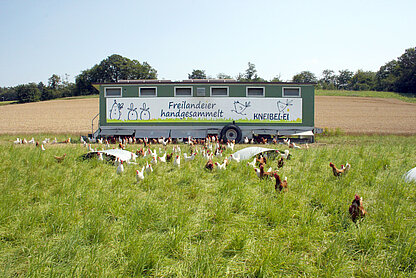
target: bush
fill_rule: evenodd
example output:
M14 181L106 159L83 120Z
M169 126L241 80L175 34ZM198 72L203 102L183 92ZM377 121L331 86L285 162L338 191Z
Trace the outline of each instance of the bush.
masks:
M36 84L32 83L28 84L26 84L17 86L16 89L17 94L17 98L20 103L35 102L40 101L41 97L41 93Z

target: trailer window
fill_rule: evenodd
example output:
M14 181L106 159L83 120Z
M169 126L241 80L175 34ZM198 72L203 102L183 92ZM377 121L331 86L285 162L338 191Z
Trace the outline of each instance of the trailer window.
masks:
M246 92L246 96L256 97L260 97L264 96L264 87L247 87Z
M300 88L283 88L283 97L299 97L301 96L301 92Z
M175 87L175 96L192 96L192 87Z
M122 93L122 89L120 88L105 88L105 96L108 97L121 97Z
M155 97L156 95L156 88L143 87L144 88L139 88L139 96L142 97Z
M228 96L228 87L211 87L211 96Z
M198 88L197 89L197 96L201 97L205 96L205 89L204 87L200 87Z

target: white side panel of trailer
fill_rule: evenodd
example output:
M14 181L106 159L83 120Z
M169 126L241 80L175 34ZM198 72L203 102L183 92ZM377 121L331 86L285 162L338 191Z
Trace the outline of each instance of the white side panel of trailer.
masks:
M115 123L168 122L204 122L229 121L257 123L302 123L302 98L234 98L230 97L224 98L203 97L199 98L185 97L166 98L161 97L157 98L106 98L106 119L108 123Z

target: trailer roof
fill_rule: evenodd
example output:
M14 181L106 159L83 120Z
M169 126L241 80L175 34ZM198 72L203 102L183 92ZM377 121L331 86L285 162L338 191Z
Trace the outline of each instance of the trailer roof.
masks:
M208 83L213 84L274 84L279 85L277 84L286 85L316 85L316 83L307 83L285 82L242 82L232 79L191 79L179 81L164 80L149 79L145 80L120 80L117 82L97 82L92 85L112 85L135 84L204 84Z

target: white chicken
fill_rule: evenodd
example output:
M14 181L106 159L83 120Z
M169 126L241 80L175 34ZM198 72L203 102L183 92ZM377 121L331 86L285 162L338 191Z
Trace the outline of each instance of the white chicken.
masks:
M191 161L195 159L195 153L191 153L193 154L190 156L187 155L187 153L184 153L184 158L185 162Z
M164 155L160 157L158 157L159 161L163 163L166 163L166 158L167 154L165 152Z
M137 183L138 183L143 180L144 180L144 173L145 167L143 166L141 170L142 171L136 170L136 177Z
M152 163L153 164L157 164L157 160L158 162L157 157L158 156L152 156L151 164Z
M252 162L247 162L247 166L250 166L255 167L256 163L256 158L255 156Z
M215 165L218 167L216 168L220 170L224 170L226 169L226 165L227 163L225 160L221 165L219 162L215 162Z
M174 160L173 163L174 166L180 167L180 157L181 156L177 155Z
M122 174L124 171L123 161L120 161L119 165L117 167L117 171L116 169L117 174Z
M136 162L136 155L133 153L131 153L131 157L130 162Z
M289 155L289 150L285 150L283 154L282 152L281 155L282 158L287 160L288 159L290 154Z
M145 167L146 172L153 172L153 170L152 165L151 165L147 163L146 168Z
M237 155L239 156L232 154L230 154L230 159L237 162L238 164L240 161L240 154Z
M103 161L103 156L101 152L98 152L98 158L96 158L100 161Z

